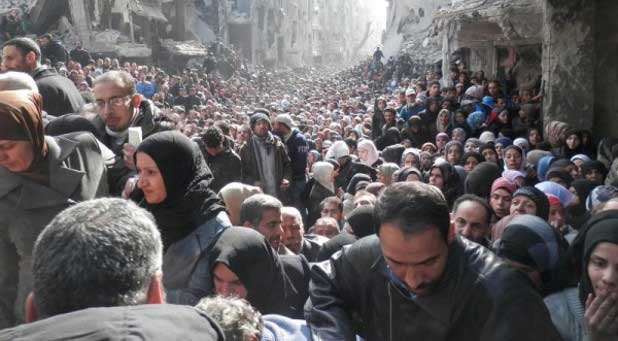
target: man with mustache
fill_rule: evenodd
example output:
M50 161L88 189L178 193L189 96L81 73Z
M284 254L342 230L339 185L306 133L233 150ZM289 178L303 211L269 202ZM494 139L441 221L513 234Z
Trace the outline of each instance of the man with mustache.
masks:
M128 179L135 174L135 168L133 156L136 146L128 145L129 127L141 127L143 139L159 130L153 121L159 111L152 102L141 96L135 89L135 79L128 73L124 71L109 71L94 80L94 93L98 115L94 118L93 123L102 137L102 142L116 154L115 164L108 171L108 181L110 188L110 194L119 195L122 191Z
M256 194L246 199L242 204L240 210L240 220L245 227L251 228L263 235L277 253L282 245L282 239L283 233L281 211L283 207L282 203L275 197L265 194Z
M327 261L313 266L309 300L305 308L306 319L316 337L325 340L355 340L357 335L368 340L561 340L540 297L527 279L494 256L491 251L456 235L449 218L449 209L445 198L436 187L419 182L404 182L390 185L380 197L375 209L375 215L379 225L376 235L364 238L336 253Z

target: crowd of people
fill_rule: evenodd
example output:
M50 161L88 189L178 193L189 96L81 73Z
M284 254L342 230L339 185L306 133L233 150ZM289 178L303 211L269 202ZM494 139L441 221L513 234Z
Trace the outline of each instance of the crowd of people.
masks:
M557 121L542 122L542 92L505 81L486 79L482 71L472 72L462 63L453 66L445 81L437 71L419 72L409 58L392 59L382 66L382 55L340 72L326 68L276 72L238 70L229 78L221 77L215 66L172 73L156 67L110 59L76 61L72 52L65 63L47 64L41 50L49 41L15 38L3 43L0 82L0 329L0 339L74 338L94 334L117 339L138 333L146 339L267 340L392 340L616 340L618 332L618 141Z

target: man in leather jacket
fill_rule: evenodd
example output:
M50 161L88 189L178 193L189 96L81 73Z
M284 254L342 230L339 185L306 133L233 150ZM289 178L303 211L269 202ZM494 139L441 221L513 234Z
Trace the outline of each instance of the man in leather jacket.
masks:
M367 341L424 340L561 340L541 299L524 275L510 268L486 248L456 236L450 223L448 206L443 196L436 187L418 182L395 183L386 189L376 205L375 212L380 225L377 234L362 239L332 256L330 260L313 266L310 288L310 298L305 308L305 314L315 340L354 340L357 334Z

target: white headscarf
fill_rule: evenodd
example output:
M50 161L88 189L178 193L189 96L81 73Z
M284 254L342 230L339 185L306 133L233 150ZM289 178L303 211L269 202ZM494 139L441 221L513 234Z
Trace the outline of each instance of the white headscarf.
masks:
M350 151L348 145L343 141L337 141L330 146L328 150L325 158L328 159L334 159L336 160L342 157L348 156L350 155Z
M335 193L335 189L333 179L334 166L330 163L321 161L313 164L312 172L315 180L321 185L328 189L333 193Z
M367 160L360 160L361 163L371 167L378 159L379 157L378 151L375 145L371 140L364 139L360 141L359 141L357 145L357 148L360 152L360 149L364 149L368 151L367 158Z

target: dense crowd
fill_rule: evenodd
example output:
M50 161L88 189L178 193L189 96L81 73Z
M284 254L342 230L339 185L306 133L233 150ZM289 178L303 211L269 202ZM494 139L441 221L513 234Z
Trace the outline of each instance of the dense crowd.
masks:
M490 80L459 62L446 77L414 63L408 55L383 62L381 50L360 65L338 72L327 68L286 71L250 70L229 64L222 73L210 56L203 68L171 73L160 68L108 58L93 60L84 52L66 54L66 61L52 61L48 51L53 37L43 36L38 43L22 37L4 43L0 79L0 322L0 339L27 338L63 339L96 332L113 338L139 331L149 339L305 340L402 340L415 337L431 340L616 340L618 330L618 141L557 121L542 122L542 91L503 80Z

